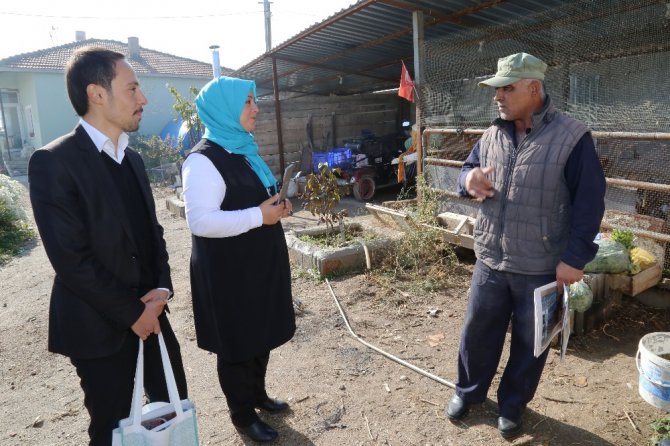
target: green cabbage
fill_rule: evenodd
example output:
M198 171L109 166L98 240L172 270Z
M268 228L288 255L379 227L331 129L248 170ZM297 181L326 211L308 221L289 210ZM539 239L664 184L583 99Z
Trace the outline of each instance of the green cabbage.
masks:
M593 293L589 286L582 280L572 284L568 287L568 300L569 308L578 312L583 312L589 309L593 302Z
M584 272L589 273L617 273L630 271L631 265L628 250L622 244L610 239L601 239L594 242L600 246L594 259L584 267Z

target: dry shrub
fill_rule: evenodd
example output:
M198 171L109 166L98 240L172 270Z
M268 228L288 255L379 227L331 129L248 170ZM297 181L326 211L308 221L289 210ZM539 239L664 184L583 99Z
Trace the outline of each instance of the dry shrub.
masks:
M394 283L412 291L438 291L448 288L451 284L451 277L455 273L458 260L454 252L453 246L445 241L439 228L436 217L440 206L439 197L427 185L425 178L421 175L417 180L417 185L421 198L417 203L416 208L409 213L415 226L414 230L406 231L402 239L396 242L392 253L386 256L375 280L385 283L390 286Z

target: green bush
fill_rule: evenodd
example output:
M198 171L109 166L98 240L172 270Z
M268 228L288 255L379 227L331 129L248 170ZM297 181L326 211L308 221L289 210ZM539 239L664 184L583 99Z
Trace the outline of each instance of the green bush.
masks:
M182 157L179 152L180 148L180 144L173 148L169 139L164 140L156 136L147 136L132 134L129 141L129 146L139 153L144 162L148 177L152 183L171 184L175 183L175 177L179 174L180 164Z
M452 270L458 263L453 247L445 240L437 222L437 216L440 206L439 196L434 190L430 188L425 177L421 174L417 179L417 189L421 194L422 198L417 203L417 208L406 210L416 229L406 231L402 239L398 242L391 254L386 256L382 264L381 274L391 277L396 281L406 282L408 288L417 288L423 291L435 291L446 289L452 281Z
M4 175L0 175L0 264L5 263L10 257L19 253L26 241L34 237L34 233L25 222L25 213L22 208L18 205L18 196L21 186L15 181Z
M311 214L319 218L318 223L326 223L328 228L333 229L335 224L339 224L342 235L344 238L344 227L343 222L346 215L345 211L338 211L336 210L341 198L336 173L330 169L326 162L319 165L319 173L312 173L307 176L305 190L300 196L302 203L304 209L309 210Z
M176 162L182 158L177 149L173 148L168 140L164 140L157 136L147 136L134 134L130 136L129 146L139 153L143 160L147 170Z

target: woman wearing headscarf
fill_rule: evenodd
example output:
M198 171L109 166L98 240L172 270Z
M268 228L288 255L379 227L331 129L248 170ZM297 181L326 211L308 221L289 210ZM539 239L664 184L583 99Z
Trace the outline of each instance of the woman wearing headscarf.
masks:
M233 424L242 433L259 442L273 441L278 435L277 431L259 418L255 409L276 412L288 409L288 403L268 397L264 386L270 351L291 339L295 331L295 320L292 302L289 259L281 219L289 215L292 209L290 201L278 202L276 179L261 157L253 135L258 111L254 81L225 77L220 77L211 81L200 91L195 101L198 113L205 127L204 137L194 148L183 165L184 197L187 223L192 233L192 251L190 269L194 318L198 347L217 354L217 368L219 381L226 398Z

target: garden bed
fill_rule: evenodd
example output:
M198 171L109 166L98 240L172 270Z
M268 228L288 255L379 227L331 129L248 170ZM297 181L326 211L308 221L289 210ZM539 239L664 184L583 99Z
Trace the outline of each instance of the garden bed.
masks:
M289 254L292 263L302 268L317 271L320 277L326 277L340 273L351 271L360 271L368 265L373 266L377 265L391 244L393 240L381 236L372 230L368 229L357 223L351 223L346 225L348 231L356 231L360 234L343 246L326 246L322 243L315 243L309 239L328 234L337 238L337 228L332 229L321 227L297 230L287 233L286 237Z

